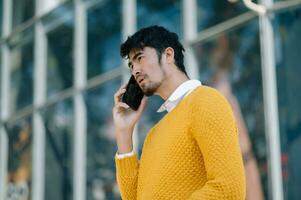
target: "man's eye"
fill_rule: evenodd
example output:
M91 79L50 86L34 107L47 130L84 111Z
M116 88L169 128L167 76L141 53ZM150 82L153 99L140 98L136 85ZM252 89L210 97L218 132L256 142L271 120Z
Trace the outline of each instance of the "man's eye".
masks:
M139 56L137 59L139 60L137 61L140 61L142 57L143 56Z

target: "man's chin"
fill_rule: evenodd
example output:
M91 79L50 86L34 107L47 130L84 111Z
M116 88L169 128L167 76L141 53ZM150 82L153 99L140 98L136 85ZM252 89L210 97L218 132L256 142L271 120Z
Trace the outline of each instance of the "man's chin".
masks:
M143 88L142 89L143 93L148 97L153 96L154 95L154 91L152 90L147 89Z
M152 96L154 93L155 92L150 91L146 90L148 91L143 90L143 93L148 97Z

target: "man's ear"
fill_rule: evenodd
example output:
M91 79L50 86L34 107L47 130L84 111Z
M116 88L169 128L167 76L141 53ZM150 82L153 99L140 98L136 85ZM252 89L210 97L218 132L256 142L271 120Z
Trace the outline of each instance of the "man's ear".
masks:
M174 63L174 59L175 61L174 56L174 49L171 47L167 47L164 52L165 54L167 63L170 64Z

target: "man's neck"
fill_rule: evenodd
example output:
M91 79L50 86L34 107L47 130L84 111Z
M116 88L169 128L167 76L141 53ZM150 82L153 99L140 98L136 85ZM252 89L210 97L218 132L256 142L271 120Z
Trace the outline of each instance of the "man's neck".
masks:
M187 76L182 73L176 73L178 74L174 74L171 76L167 77L166 81L165 79L164 81L158 89L156 93L156 95L158 95L165 100L167 100L176 89L177 88L183 83L186 81L190 80L189 79Z

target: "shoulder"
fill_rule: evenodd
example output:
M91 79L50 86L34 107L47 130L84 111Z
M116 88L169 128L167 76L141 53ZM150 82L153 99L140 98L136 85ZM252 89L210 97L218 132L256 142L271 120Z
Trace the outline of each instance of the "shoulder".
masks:
M191 117L196 118L197 118L199 122L200 119L206 120L204 121L210 120L214 121L218 119L224 119L228 118L232 120L233 116L233 113L230 104L229 104L227 99L217 90L211 87L205 86L201 86L197 88L188 96L187 101L188 102L186 102L189 109L188 108Z
M217 90L213 88L205 86L201 86L191 93L190 99L187 102L189 106L191 121L193 127L202 127L202 129L210 127L210 129L218 130L220 128L224 129L225 128L230 130L236 129L235 120L233 112L231 107L226 98Z
M197 87L188 97L187 100L192 107L208 107L222 105L228 104L228 102L224 96L217 90L211 87L207 86L199 86L201 87Z

